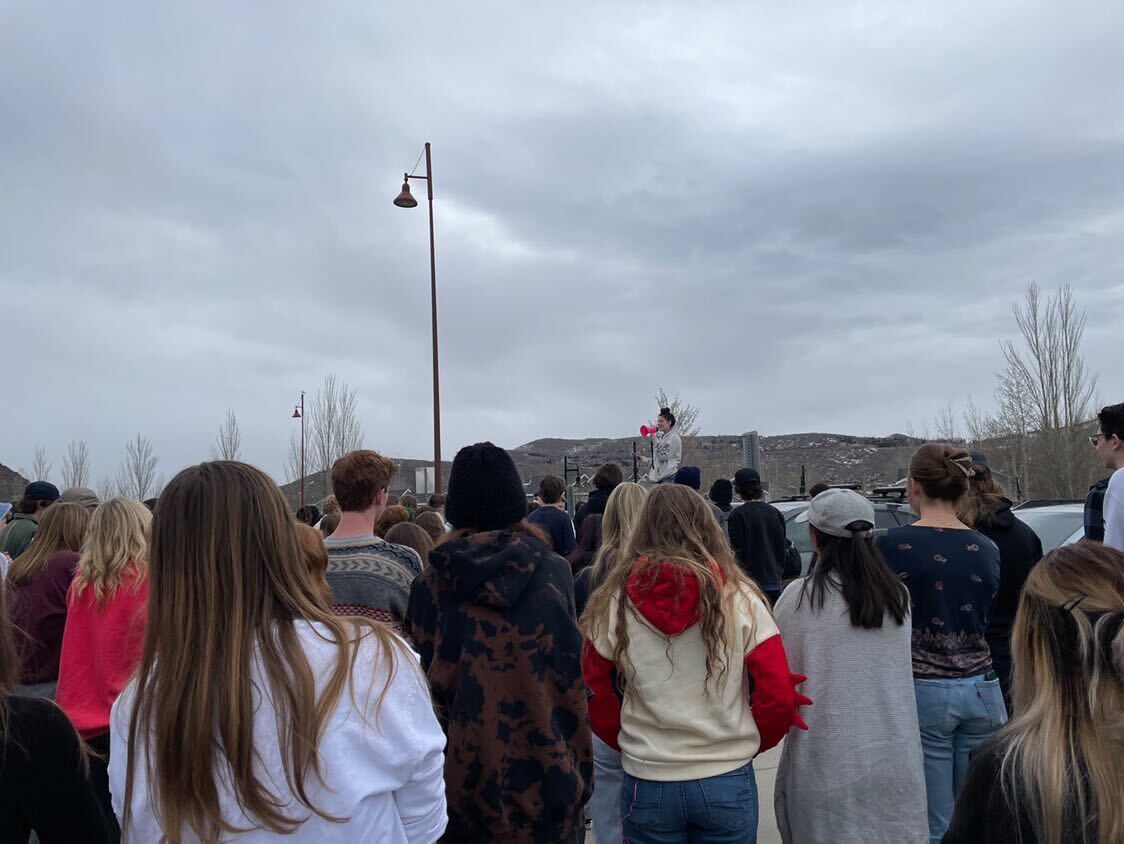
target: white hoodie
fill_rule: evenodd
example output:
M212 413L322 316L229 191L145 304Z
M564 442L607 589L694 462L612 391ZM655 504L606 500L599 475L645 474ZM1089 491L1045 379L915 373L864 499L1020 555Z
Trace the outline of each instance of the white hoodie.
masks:
M319 749L323 783L313 774L306 779L307 793L313 805L329 815L348 819L335 824L307 811L288 790L280 751L276 711L267 697L256 694L253 725L257 754L256 774L271 791L289 804L288 815L308 818L293 834L280 837L284 842L374 841L398 844L421 844L435 841L445 830L447 819L443 773L445 737L436 718L426 682L412 653L394 653L394 677L376 714L373 704L385 680L386 662L374 637L365 637L353 665L354 698L346 685L326 723ZM136 693L135 680L128 685L112 708L109 780L114 812L121 820L128 758L128 726ZM293 623L317 678L318 693L334 668L337 649L326 626L298 620ZM162 835L149 794L150 780L148 769L138 760L133 792L130 840L140 842L159 841ZM224 819L251 830L238 836L223 836L222 841L254 842L277 841L280 836L257 827L238 807L226 770L216 780ZM257 690L269 688L259 661L253 665Z
M650 481L654 483L669 477L674 477L679 468L682 456L682 444L680 436L673 429L665 433L661 431L654 435L653 452L653 465L647 476Z

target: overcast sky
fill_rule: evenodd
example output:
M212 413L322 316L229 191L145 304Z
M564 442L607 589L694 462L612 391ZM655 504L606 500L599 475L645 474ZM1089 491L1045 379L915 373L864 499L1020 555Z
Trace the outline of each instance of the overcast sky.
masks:
M1068 281L1089 313L1085 347L1107 401L1124 400L1124 5L1035 3L681 3L399 3L21 3L0 1L0 340L9 362L0 410L0 463L30 468L34 446L45 445L57 468L69 440L88 440L97 477L115 472L130 436L150 436L165 474L205 457L227 407L238 415L247 459L281 476L296 397L331 372L358 389L367 445L400 457L428 457L432 444L428 261L425 203L408 212L390 204L426 140L433 142L445 452L487 437L507 447L545 436L626 436L656 412L651 398L660 385L699 406L704 433L827 431L877 435L918 428L946 402L990 404L1001 338L1014 336L1010 308L1031 280L1049 289Z

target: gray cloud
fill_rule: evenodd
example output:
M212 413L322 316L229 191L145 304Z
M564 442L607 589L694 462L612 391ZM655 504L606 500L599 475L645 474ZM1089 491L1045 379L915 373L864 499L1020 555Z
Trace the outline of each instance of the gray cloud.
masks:
M429 311L424 205L405 213L389 202L425 139L434 142L445 450L485 437L510 446L540 436L621 435L652 414L651 395L661 385L701 405L706 432L832 430L886 434L929 416L947 400L989 402L1000 339L1014 332L1009 308L1028 282L1071 283L1090 312L1086 352L1093 363L1114 359L1123 315L1124 166L1119 7L1013 3L987 5L803 4L789 10L754 4L599 4L586 10L443 3L424 10L276 3L265 13L219 6L32 4L5 9L0 34L0 328L18 388L4 414L0 462L27 465L38 442L59 457L68 439L89 439L98 475L113 471L129 435L150 434L167 472L204 456L227 406L238 413L249 458L280 475L294 397L332 371L359 389L368 443L403 457L430 453ZM1101 368L1105 398L1124 395L1124 375Z

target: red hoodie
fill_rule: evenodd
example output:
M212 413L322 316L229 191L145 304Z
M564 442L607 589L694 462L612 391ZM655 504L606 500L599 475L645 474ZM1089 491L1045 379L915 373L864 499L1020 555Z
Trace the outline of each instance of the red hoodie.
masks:
M720 681L717 666L706 683L706 650L699 625L700 582L690 573L673 563L662 563L642 576L634 572L626 584L628 644L620 667L611 661L616 640L617 602L612 602L608 629L595 641L586 640L583 657L584 678L592 693L590 712L593 731L607 744L622 751L622 767L635 777L659 781L699 779L726 773L745 765L753 756L776 745L792 726L807 729L796 707L811 702L793 688L806 678L791 674L776 625L766 604L751 590L722 582L727 634L726 653L729 670ZM628 678L629 695L622 695L623 678Z
M108 733L111 707L139 663L142 654L145 630L148 589L148 578L141 579L134 568L112 596L99 608L92 586L88 586L77 596L72 584L67 596L69 608L62 643L57 694L58 705L64 710L84 740Z

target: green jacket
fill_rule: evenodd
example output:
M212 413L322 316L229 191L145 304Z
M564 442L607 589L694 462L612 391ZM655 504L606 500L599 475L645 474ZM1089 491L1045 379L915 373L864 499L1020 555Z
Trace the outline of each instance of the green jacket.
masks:
M37 522L32 516L24 514L15 514L11 522L0 537L0 550L8 554L13 560L21 554L31 543L37 529Z

